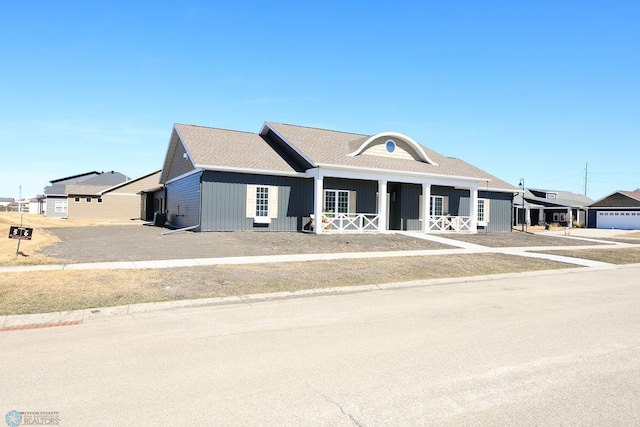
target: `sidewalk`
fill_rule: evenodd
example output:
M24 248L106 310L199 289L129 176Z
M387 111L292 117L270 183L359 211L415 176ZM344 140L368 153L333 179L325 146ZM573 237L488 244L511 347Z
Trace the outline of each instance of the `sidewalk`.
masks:
M508 247L492 248L445 238L445 237L414 233L401 233L408 235L438 242L457 247L452 249L314 254L301 254L237 257L181 259L125 262L111 262L0 267L0 273L13 273L35 271L65 271L99 269L145 269L187 267L217 265L236 265L256 263L274 263L345 259L420 256L432 256L458 254L496 253L551 260L595 269L620 268L626 267L597 261L539 253L534 251L548 250L552 247ZM495 275L437 279L388 284L340 287L276 293L138 304L121 306L39 314L0 316L0 332L6 331L81 324L86 321L103 319L118 316L131 316L135 314L179 308L228 304L247 303L264 300L343 293L352 293L383 290L417 286L429 286L447 283L463 283L473 281L483 281L498 277L518 277L525 275L569 274L576 269L501 274ZM588 237L573 237L601 244L582 246L553 246L552 250L603 249L602 243L607 243L607 247L636 247L640 245L599 240Z
M397 232L399 234L432 241L455 247L458 249L439 249L369 252L350 252L311 254L297 254L207 258L193 258L141 261L130 261L35 265L13 266L0 266L0 273L12 273L38 271L59 271L121 269L156 269L203 266L220 265L240 265L244 264L296 262L348 259L419 256L433 256L459 254L488 253L499 253L546 259L582 266L602 266L608 263L561 256L535 253L535 251L581 249L603 249L603 243L611 247L630 247L637 246L633 244L599 240L593 238L572 236L565 236L558 233L549 236L549 238L568 238L589 241L595 244L577 247L573 246L561 246L547 247L543 246L527 247L504 247L494 248L465 242L436 235L411 232ZM608 229L600 231L610 232Z

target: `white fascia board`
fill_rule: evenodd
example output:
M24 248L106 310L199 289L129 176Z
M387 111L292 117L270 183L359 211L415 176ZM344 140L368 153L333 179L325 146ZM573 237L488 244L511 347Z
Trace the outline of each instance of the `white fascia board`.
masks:
M618 210L623 211L621 210L628 211L640 211L640 207L585 207L585 209L594 210Z
M486 178L433 174L381 169L356 167L330 164L319 164L317 166L330 174L322 173L326 176L331 176L358 179L376 180L382 178L393 181L412 183L430 182L437 185L456 186L456 185L467 186L471 183L484 183L492 181Z
M190 162L195 166L195 164L192 157L190 152L181 135L179 131L174 127L176 134L178 137L179 142L181 143L188 157Z
M197 168L190 171L172 179L168 181L164 184L165 186L171 183L189 176L194 174L202 172L202 169L198 168Z
M165 183L163 180L167 178L164 175L166 170L168 174L175 152L178 146L178 144L182 144L189 158L189 161L195 166L190 153L181 136L174 124L171 135L167 151L160 178L160 183ZM174 133L176 137L174 140Z
M135 182L145 178L161 171L161 169L159 169L154 171L138 177L133 179L128 180L99 192L97 193L101 195L102 195L109 192L121 187Z
M266 122L265 122L261 131L259 135L266 135L267 129L272 131L275 134L283 141L293 150L312 166L319 166L313 161L286 138L281 134L274 129Z
M515 190L500 188L487 187L481 188L479 186L478 190L481 191L500 192L513 194L518 192L519 191Z
M291 172L281 171L267 170L246 168L228 167L224 166L208 165L201 165L199 164L195 166L202 170L216 171L223 172L231 172L245 174L254 174L276 176L304 177L308 177L305 173L299 172Z
M375 140L379 138L396 138L402 140L410 145L415 151L418 155L419 158L425 162L438 167L438 164L429 158L426 153L423 149L421 145L406 135L395 132L383 132L372 136L365 141L357 150L352 153L348 154L348 156L357 156L368 146Z

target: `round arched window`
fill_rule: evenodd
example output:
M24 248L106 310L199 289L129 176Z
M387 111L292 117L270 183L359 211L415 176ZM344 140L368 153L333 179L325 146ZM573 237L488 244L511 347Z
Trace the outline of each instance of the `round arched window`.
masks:
M394 141L392 140L387 140L386 143L386 148L387 152L392 153L395 151L396 147L396 145Z

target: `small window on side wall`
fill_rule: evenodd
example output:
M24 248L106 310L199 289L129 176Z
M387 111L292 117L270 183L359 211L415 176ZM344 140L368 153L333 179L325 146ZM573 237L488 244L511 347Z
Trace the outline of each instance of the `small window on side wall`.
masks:
M74 200L75 203L80 203L81 199L80 201L80 197L75 197Z
M90 203L92 202L92 198L90 197L86 197L85 200L86 203Z
M278 187L276 186L255 185L249 184L247 185L246 216L248 218L253 218L254 223L259 224L269 224L272 218L278 218Z
M97 203L102 203L103 201L103 199L102 198L98 198L97 201Z

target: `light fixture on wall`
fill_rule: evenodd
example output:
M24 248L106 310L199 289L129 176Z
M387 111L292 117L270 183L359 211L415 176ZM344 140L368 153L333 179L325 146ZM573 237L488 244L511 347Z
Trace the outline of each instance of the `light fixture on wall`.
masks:
M188 158L188 154L186 153L187 152L183 153L183 159L187 159Z

